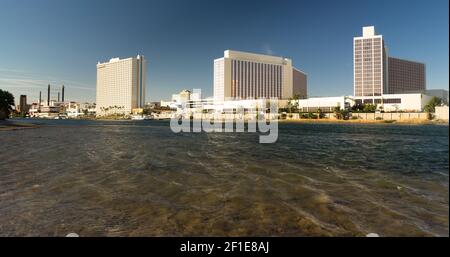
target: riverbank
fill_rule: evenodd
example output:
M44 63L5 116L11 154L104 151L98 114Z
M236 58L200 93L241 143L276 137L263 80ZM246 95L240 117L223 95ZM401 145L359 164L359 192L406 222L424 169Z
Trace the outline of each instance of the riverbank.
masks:
M449 121L437 120L425 120L421 119L399 120L369 120L361 119L351 120L323 119L287 119L285 120L279 120L280 123L321 123L344 124L391 124L414 125L449 125Z
M379 120L357 119L341 120L325 118L319 119L297 119L290 118L286 119L282 119L278 120L279 123L292 124L310 124L319 123L343 125L348 124L386 124L409 125L439 125L448 126L449 122L445 120L432 120L416 119L394 120ZM16 120L12 119L14 120L0 121L0 131L15 130L33 128L37 128L41 126L36 124L32 123L34 121L28 121ZM93 119L87 118L89 119L67 119L73 121L77 121L110 122L127 122L131 121L136 122L141 122L127 119L109 119L97 118ZM192 120L202 121L198 119L194 119Z
M24 123L15 121L3 120L1 121L0 122L0 131L6 131L17 130L26 129L37 128L41 126L35 124L29 123Z

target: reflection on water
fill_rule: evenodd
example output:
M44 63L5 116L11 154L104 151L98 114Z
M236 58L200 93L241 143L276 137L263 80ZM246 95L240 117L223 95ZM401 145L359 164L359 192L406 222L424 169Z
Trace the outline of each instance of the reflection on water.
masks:
M280 124L279 141L275 144L258 144L258 135L245 133L187 134L172 134L167 122L155 121L130 122L57 121L38 121L46 125L38 129L0 132L0 236L63 236L72 231L85 236L358 236L373 232L386 236L449 236L449 165L448 126L438 126L295 124Z

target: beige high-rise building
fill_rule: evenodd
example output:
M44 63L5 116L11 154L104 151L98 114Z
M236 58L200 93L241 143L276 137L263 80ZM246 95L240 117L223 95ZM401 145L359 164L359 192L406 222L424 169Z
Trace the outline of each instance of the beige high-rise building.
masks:
M376 35L374 26L370 26L368 27L363 27L363 33L362 37L354 37L354 96L368 97L369 96L380 96L388 92L387 60L387 52L382 35Z
M306 97L307 86L306 83L306 74L296 69L292 65L292 60L287 58L258 54L229 50L224 51L224 57L214 60L214 100L221 101L232 99L267 98L289 99L296 94L301 94L302 98Z
M144 57L139 55L135 57L125 59L113 58L109 62L97 64L96 108L96 111L99 116L115 113L125 114L129 114L135 109L143 108L145 104L146 80L146 61Z

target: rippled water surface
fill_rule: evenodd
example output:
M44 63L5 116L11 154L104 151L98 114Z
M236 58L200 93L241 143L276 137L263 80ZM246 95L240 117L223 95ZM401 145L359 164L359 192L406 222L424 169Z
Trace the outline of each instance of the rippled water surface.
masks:
M449 163L448 126L437 126L310 124L281 124L278 143L266 145L258 144L258 135L245 133L185 134L172 134L167 121L113 122L54 120L50 121L33 120L44 125L40 128L11 131L0 131L0 236L63 236L73 231L83 236L345 236L361 236L371 232L386 236L449 236Z

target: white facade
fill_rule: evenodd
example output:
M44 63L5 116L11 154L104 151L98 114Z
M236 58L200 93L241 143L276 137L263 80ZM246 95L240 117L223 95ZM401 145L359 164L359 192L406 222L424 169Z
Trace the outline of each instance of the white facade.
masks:
M399 111L408 112L422 112L424 108L432 98L434 96L418 93L412 93L410 94L385 94L381 96L373 97L348 96L334 97L320 97L296 100L292 101L292 105L298 103L297 106L300 112L317 112L319 108L323 112L333 112L334 108L338 107L341 109L348 109L357 104L372 104L376 106L378 110L382 110L386 112L395 112Z
M160 102L160 106L163 107L167 107L176 109L178 105L177 102L172 101L168 101L162 100Z
M201 89L193 89L193 91L190 95L190 100L194 101L198 101L202 99L202 96Z
M419 93L414 93L412 94L385 94L381 96L377 97L356 97L355 100L356 103L368 104L372 104L376 105L378 109L383 110L386 112L404 111L411 112L422 112L426 104L431 100L433 96L431 96Z
M232 99L269 98L287 99L293 97L293 71L292 60L287 58L258 54L228 50L224 51L224 57L214 60L214 99L220 101Z
M449 121L449 106L436 106L435 109L435 117L436 119Z
M354 104L350 97L342 96L340 97L320 97L304 99L296 100L293 101L293 104L298 104L297 106L300 112L316 112L320 109L323 112L333 112L336 107L338 107L341 109L345 109L350 107Z
M232 100L218 101L213 98L206 98L208 99L193 100L189 101L188 105L185 106L185 109L178 109L179 114L186 112L192 114L196 113L225 114L232 114L238 112L252 113L255 114L259 112L263 114L262 106L267 109L270 108L270 104L273 103L270 99L250 99Z
M136 56L138 57L124 59L114 58L105 63L97 63L96 111L97 115L106 115L112 113L130 114L133 109L143 108L145 103L146 81L146 61L143 56Z
M188 90L182 90L181 92L177 94L173 94L172 97L172 101L180 104L185 103L189 101L191 97L191 92Z
M66 113L69 118L75 118L84 114L81 108L81 104L74 102L69 102L64 104L65 110Z

